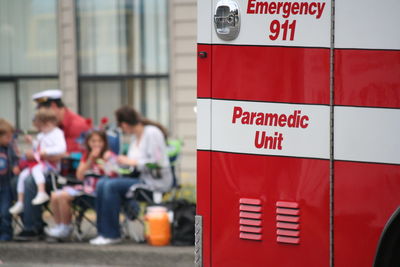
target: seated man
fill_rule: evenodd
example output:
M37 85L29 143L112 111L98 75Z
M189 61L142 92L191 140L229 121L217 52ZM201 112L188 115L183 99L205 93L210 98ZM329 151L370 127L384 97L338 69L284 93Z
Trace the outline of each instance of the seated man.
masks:
M62 101L62 91L58 90L45 90L32 96L33 100L37 103L37 108L49 108L53 110L57 116L60 122L59 126L64 132L67 145L67 153L76 152L81 152L82 149L80 145L76 140L80 137L82 133L88 131L90 127L84 118L67 108ZM44 233L44 228L45 224L42 218L42 207L38 206L32 205L32 200L36 194L36 185L32 177L25 180L24 212L22 218L24 226L23 231L14 239L22 241L27 241L40 239ZM48 180L46 184L50 184Z

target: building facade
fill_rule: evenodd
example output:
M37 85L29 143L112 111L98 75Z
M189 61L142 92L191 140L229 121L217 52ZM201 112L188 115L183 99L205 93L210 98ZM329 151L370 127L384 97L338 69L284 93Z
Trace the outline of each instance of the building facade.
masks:
M25 131L31 129L32 112L35 108L30 96L35 92L50 88L60 88L63 92L66 105L86 117L91 118L96 125L104 115L114 122L113 111L121 105L130 105L138 109L148 118L159 121L170 129L171 135L184 141L184 149L180 166L180 175L183 183L195 183L195 165L196 115L195 111L196 81L196 4L195 0L21 0L6 0L0 2L0 84L0 116L9 120L18 128Z

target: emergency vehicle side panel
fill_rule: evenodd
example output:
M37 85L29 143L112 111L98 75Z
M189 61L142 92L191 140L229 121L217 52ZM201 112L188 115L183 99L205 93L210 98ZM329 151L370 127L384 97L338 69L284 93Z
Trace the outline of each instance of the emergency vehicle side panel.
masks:
M211 144L211 100L206 100L204 101L198 101L197 108L197 149L198 147L197 156L197 183L196 187L197 193L197 198L196 213L202 217L202 232L201 249L202 255L200 255L202 264L203 267L207 267L210 266L211 260L211 220L210 222L211 215L210 211L211 207L211 154L210 150ZM198 52L202 52L205 60L197 60L197 99L209 99L211 95L211 45L198 45ZM199 6L199 12L204 12L205 9L209 8L204 1ZM200 30L203 34L207 35L207 30L204 29ZM202 23L210 23L205 21Z
M212 266L243 266L250 267L269 266L292 267L294 262L298 266L329 266L329 179L329 160L315 160L296 158L237 154L213 152L211 168L213 176L211 221L212 227ZM240 198L260 200L261 212L261 240L255 240L241 239ZM279 220L277 212L277 205L280 201L298 204L298 208L290 211L299 211L299 223L287 223L298 228L298 230L289 232L298 233L299 244L278 243ZM288 217L296 219L296 216Z
M206 136L199 137L198 152L199 172L198 183L206 183L197 188L199 198L209 197L209 201L200 201L198 209L199 214L207 217L204 223L211 221L211 225L203 225L203 266L293 266L293 262L300 266L329 266L329 207L329 171L330 33L330 1L320 0L311 2L285 1L279 3L272 1L238 0L241 25L239 37L231 42L218 38L214 28L210 31L200 29L198 39L198 52L207 51L208 55L198 54L199 71L212 74L200 73L198 84L198 119L208 119L208 124L199 122L199 133ZM211 10L208 1L199 0L199 12L214 12L219 0L213 0ZM210 18L209 13L199 14L199 25L209 25L201 22ZM261 2L273 2L266 14ZM206 89L211 78L211 93ZM290 35L284 28L291 27ZM278 34L276 26L282 27ZM252 113L253 119L245 116ZM209 114L203 109L208 106ZM211 128L211 134L204 130Z
M212 97L218 99L252 100L261 101L294 103L323 104L329 105L329 50L321 48L302 48L282 47L213 45L212 49L213 53L213 76L217 78L212 80Z
M400 51L389 51L375 50L335 49L335 105L360 106L395 108L400 108L399 86L400 68Z
M210 248L211 240L210 234L211 232L211 222L210 220L211 216L210 212L211 206L211 174L210 172L211 154L209 151L197 151L197 164L202 167L197 169L197 174L199 178L196 186L197 194L196 213L202 216L202 230L203 234L202 239L202 258L203 266L206 267L210 266L211 258L211 246Z
M334 82L335 86L334 135L335 144L334 183L334 266L372 266L380 237L385 226L390 217L400 205L400 156L400 39L398 10L400 10L400 2L395 0L378 1L370 0L361 1L351 0L335 0L335 41Z
M329 106L323 106L329 103L329 49L306 48L212 45L212 93L211 184L211 266L260 266L269 264L273 266L292 266L294 261L300 265L325 266L329 265L329 161L324 159L329 159L329 111ZM299 105L293 104L291 109L297 109L312 117L310 125L319 128L324 141L317 145L312 139L289 144L288 135L283 142L284 149L290 150L284 157L276 157L281 151L266 150L257 152L271 154L267 156L252 154L241 154L246 148L241 149L239 144L254 148L254 138L249 138L240 132L241 127L248 129L252 126L234 125L231 130L232 112L226 115L220 107L231 100L238 100L236 106L253 108L253 112L274 112L269 103L283 106L287 103L300 103L318 107L322 110L308 113ZM242 239L240 229L247 226L240 224L240 198L260 199L262 208L262 239L258 241ZM298 203L300 212L299 244L282 243L277 240L288 236L278 235L278 231L289 231L277 225L282 222L277 213L277 205L280 201ZM322 154L317 154L319 159L292 158L296 153L291 149L305 145L305 154L315 146L319 148L325 147ZM257 126L253 130L265 130L269 133L280 132L285 129ZM321 125L313 118L324 113ZM228 123L226 128L223 123Z
M384 227L392 214L399 207L399 194L400 166L394 165L337 161L335 163L335 188L334 249L335 266L372 266L377 248L378 243Z
M228 45L212 45L212 96L211 181L211 251L211 266L293 266L293 262L306 266L329 266L329 163L328 159L329 155L329 112L306 113L300 106L304 104L324 108L329 102L329 50L322 48L304 48ZM220 111L222 104L231 100L237 100L236 106L243 107L247 100L252 112L276 112L268 104L300 103L292 107L312 117L324 114L324 124L318 124L315 120L310 124L320 128L320 133L327 133L323 136L324 144L316 145L310 140L297 144L302 145L326 147L320 159L309 159L290 157L295 152L290 152L281 157L276 157L281 151L259 151L271 155L242 154L246 149L237 148L237 143L254 148L254 140L240 133L240 125L233 129L222 126L226 123L231 124L232 112L226 116ZM244 198L260 200L262 208L261 240L256 241L241 238L241 234L249 234L239 230L247 226L240 224L241 216L239 201ZM277 234L283 231L293 232L280 226L282 222L277 211L277 202L288 202L298 204L300 215L299 219L298 244L278 242L288 236ZM280 132L279 128L257 126L255 130L265 130L269 133ZM287 149L289 140L283 140L285 144ZM296 148L296 142L290 146ZM227 145L233 137L232 144Z
M200 98L210 98L211 96L211 62L212 64L211 57L212 57L211 52L212 48L211 45L199 44L197 49L199 53L203 53L204 58L200 58L200 56L199 55L199 60L197 62L197 97Z

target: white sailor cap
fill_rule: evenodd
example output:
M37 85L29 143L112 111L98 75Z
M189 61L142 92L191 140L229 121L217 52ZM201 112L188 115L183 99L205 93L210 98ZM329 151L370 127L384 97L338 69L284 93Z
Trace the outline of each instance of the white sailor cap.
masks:
M32 95L32 98L35 102L40 103L44 103L50 100L54 100L61 99L62 97L62 91L58 89L48 89L50 90L45 90Z

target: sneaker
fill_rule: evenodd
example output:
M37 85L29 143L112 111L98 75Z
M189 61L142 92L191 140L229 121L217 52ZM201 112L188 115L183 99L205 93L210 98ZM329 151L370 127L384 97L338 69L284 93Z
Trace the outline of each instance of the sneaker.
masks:
M61 224L59 224L53 227L49 227L45 228L45 232L47 236L54 237L56 236L61 232L62 228Z
M107 238L100 236L99 236L96 238L91 240L90 243L92 245L109 245L116 244L122 242L122 239L120 238Z
M23 203L18 201L18 202L15 203L9 210L10 213L14 215L20 214L23 211L24 207Z
M48 194L44 192L38 192L34 199L32 200L32 204L35 205L40 205L46 202L50 199Z
M104 237L103 237L99 235L98 237L97 235L97 237L90 240L89 243L93 245L95 245L100 242L100 240L104 239Z
M68 238L71 234L73 229L72 225L61 225L61 231L57 233L57 235L53 236L60 239L63 239Z
M32 231L24 230L16 236L15 237L14 239L17 241L36 241L41 239L42 237L43 236L39 233L35 231Z

